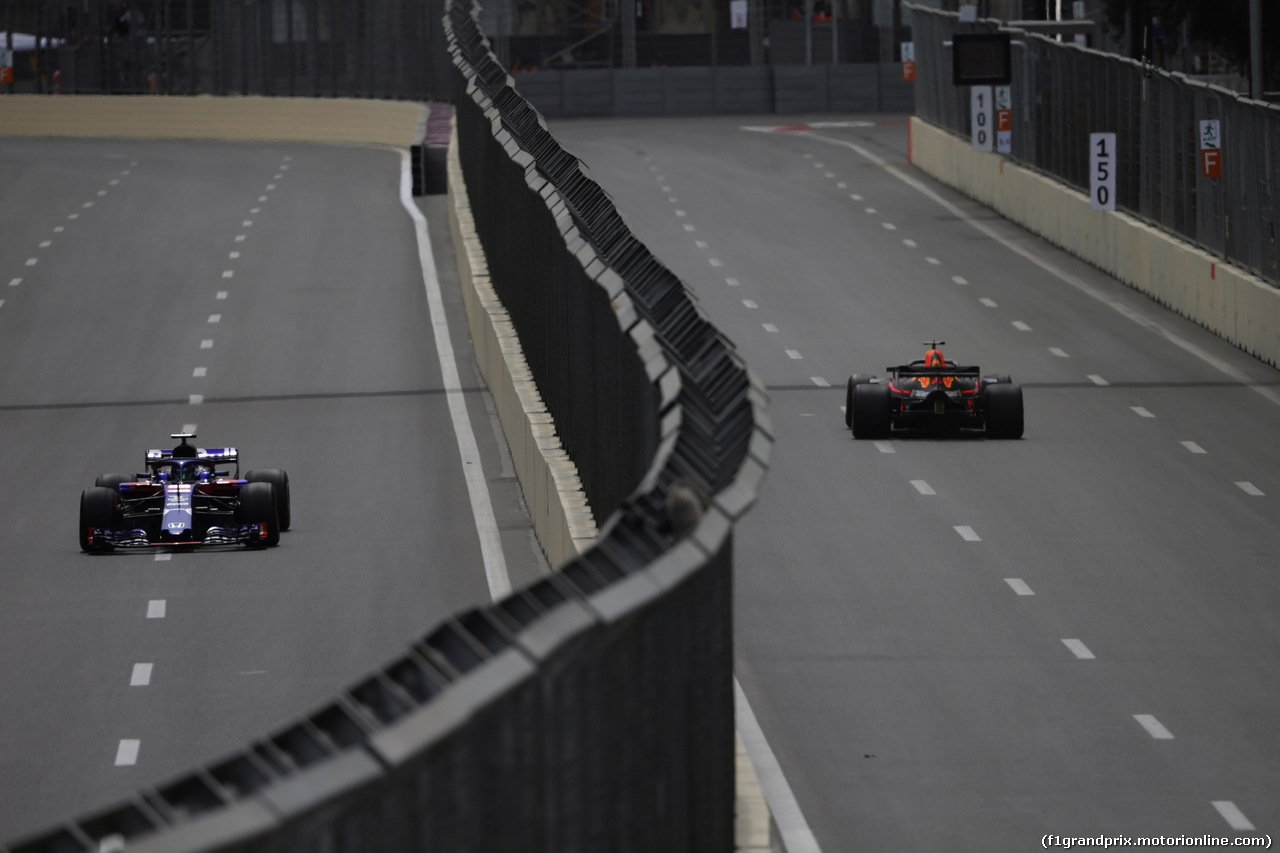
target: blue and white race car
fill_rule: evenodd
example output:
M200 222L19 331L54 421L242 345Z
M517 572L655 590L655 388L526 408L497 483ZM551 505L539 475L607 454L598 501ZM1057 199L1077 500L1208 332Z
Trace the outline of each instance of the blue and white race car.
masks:
M188 443L195 433L181 433L170 436L181 441L173 450L147 450L146 457L147 472L136 474L103 474L81 496L78 541L83 551L98 552L121 548L242 544L252 547L278 546L281 532L291 525L289 478L283 469L250 470L240 479L237 448L197 448ZM218 470L232 465L234 470Z

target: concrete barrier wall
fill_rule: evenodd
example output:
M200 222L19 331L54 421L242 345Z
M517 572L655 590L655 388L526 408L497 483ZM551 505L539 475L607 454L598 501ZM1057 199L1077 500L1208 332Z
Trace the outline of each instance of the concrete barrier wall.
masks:
M1280 365L1280 290L1196 247L1123 213L1091 210L1088 196L996 154L975 152L969 142L915 116L911 120L911 162L935 178L986 205L1012 221L1099 268L1269 364Z
M120 96L74 95L59 96L15 95L0 97L0 135L105 138L178 138L253 141L305 141L330 143L377 144L408 147L414 143L425 108L421 103L354 99L240 97Z
M457 149L456 129L452 136L448 157L449 217L463 295L476 357L482 374L492 394L538 539L552 565L557 567L586 550L597 538L596 524L576 469L557 436L553 419L539 394L513 325L493 287L468 200Z

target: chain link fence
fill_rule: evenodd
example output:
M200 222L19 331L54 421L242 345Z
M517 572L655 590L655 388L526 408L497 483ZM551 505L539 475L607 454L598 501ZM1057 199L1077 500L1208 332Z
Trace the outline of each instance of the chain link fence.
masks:
M443 28L444 0L129 0L50 0L44 3L22 3L9 16L8 28L37 36L33 47L18 54L11 92L85 94L193 94L344 97L447 101L451 96L451 72Z
M1246 99L1233 92L1196 81L1181 74L1155 70L1135 60L1096 51L986 21L960 24L957 15L906 3L912 14L917 69L916 104L918 116L965 137L969 136L968 89L951 83L951 39L955 33L1008 31L1012 37L1012 159L1088 193L1089 133L1115 132L1117 145L1116 206L1280 286L1280 107ZM1220 121L1221 177L1204 177L1201 164L1200 121Z

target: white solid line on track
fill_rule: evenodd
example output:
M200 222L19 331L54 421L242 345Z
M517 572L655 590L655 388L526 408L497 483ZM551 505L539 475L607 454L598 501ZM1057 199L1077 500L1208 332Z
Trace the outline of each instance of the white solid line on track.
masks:
M115 766L132 766L136 764L140 747L140 740L136 739L122 739L119 742L115 760Z
M1012 325L1019 331L1031 331L1031 327L1023 321L1013 321Z
M921 495L936 495L936 491L924 480L913 480L909 482Z
M9 283L9 287L15 287L20 285L23 279L19 277L12 279Z
M758 309L758 305L755 301L751 300L742 300L743 304L745 308L750 309Z
M1137 415L1144 418L1155 418L1154 414L1145 408L1140 406L1132 406L1131 409Z
M989 308L994 308L998 307L997 303L993 300L989 298L984 297L979 299L980 303Z
M735 278L726 278L726 285L735 287L740 285L740 282Z
M162 599L148 601L148 605L146 614L146 618L151 619L162 619L166 617L166 600Z
M1134 719L1155 739L1170 740L1175 738L1172 733L1152 715L1146 714L1134 714Z
M1069 358L1070 356L1063 349L1055 347L1049 348L1049 352L1053 355L1060 358Z
M801 360L803 357L799 351L792 349L788 349L785 351L789 358L796 360Z
M714 267L723 267L723 263L720 259L716 258L710 258L709 261L710 265Z
M1099 375L1095 374L1090 374L1085 378L1087 378L1096 385L1101 387L1110 386L1109 382Z
M1250 482L1244 481L1239 481L1234 484L1247 494L1253 496L1263 496L1264 492Z
M908 239L903 239L902 244L909 248L916 248L918 244L914 240Z
M228 291L217 291L215 298L218 300L226 300L228 296Z
M941 265L941 261L936 258L932 257L926 257L927 262L932 265Z
M130 686L149 686L152 677L153 663L135 663L132 670L130 681Z
M426 219L414 200L409 150L401 148L399 152L401 157L400 201L414 223L420 264L443 382L470 498L491 597L495 600L503 598L511 592L511 583L478 447L467 411L458 369L457 357L453 348Z
M1194 441L1181 441L1180 444L1191 453L1196 454L1205 454L1208 452Z
M203 349L211 349L214 343L213 339L204 339L201 341L200 348Z
M764 323L766 324L762 324L766 332L773 333L778 333L778 327L774 324Z
M1005 581L1013 590L1018 596L1034 596L1035 594L1028 585L1022 579L1016 578L1006 578Z
M1255 827L1232 801L1214 801L1211 803L1232 829L1244 832L1250 832L1257 831Z
M1063 639L1062 642L1078 659L1085 660L1095 659L1095 655L1078 639Z
M886 454L892 454L897 453L895 449L888 441L875 441L873 444L879 452Z
M197 394L189 394L188 405L202 405L204 401L203 395Z
M207 367L195 367L192 374L193 378L198 377L207 377Z
M172 553L168 552L157 552L154 556L153 561L160 562L171 561L172 557ZM191 432L190 430L184 430L184 432Z
M221 314L210 314L207 323L212 324L216 324L220 322L221 318Z
M982 541L981 540L972 527L965 525L954 526L954 529L965 541L972 542Z
M814 385L820 387L831 387L829 382L823 377L819 376L814 376L810 378Z
M849 148L890 175L915 189L973 228L1067 284L1111 308L1126 318L1213 367L1220 372L1280 406L1280 391L1256 382L1244 372L1167 329L1144 313L1124 303L1016 242L1016 238L1006 237L941 196L921 181L868 150L848 140L826 137L810 132L806 136L831 145Z
M962 276L957 275L951 277L953 282L958 285L966 285L970 282Z
M802 812L776 757L768 743L736 676L733 681L735 704L736 727L758 777L769 808L785 849L790 853L821 853L821 849Z

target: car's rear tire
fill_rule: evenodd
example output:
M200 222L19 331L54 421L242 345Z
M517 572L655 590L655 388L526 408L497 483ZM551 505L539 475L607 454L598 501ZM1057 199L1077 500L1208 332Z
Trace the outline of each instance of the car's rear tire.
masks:
M998 439L1020 439L1024 432L1024 413L1022 389L1019 385L1000 383L986 387L986 432L988 437Z
M121 483L133 482L135 478L131 475L118 473L108 473L99 475L96 479L95 486L116 489Z
M853 386L852 401L853 417L851 427L855 439L881 439L889 437L891 414L891 393L888 386L877 384L862 384Z
M853 405L854 387L861 384L865 384L871 381L871 377L863 374L854 374L849 379L847 383L847 388L845 410L845 419L846 427L851 428L853 421Z
M267 534L265 539L253 543L260 547L272 547L279 544L280 536L280 528L277 493L273 484L269 482L250 482L242 486L239 493L240 504L238 512L242 523L253 525L267 524Z
M985 386L992 384L1011 384L1012 380L1009 374L989 374L981 378L981 384Z
M291 525L291 505L288 473L282 469L259 469L246 472L245 479L249 482L269 482L275 487L280 530L285 531L289 530Z
M83 491L80 502L78 542L82 550L86 552L110 551L112 546L94 544L90 530L95 529L103 529L112 530L116 527L118 515L118 492L110 487L96 486Z

